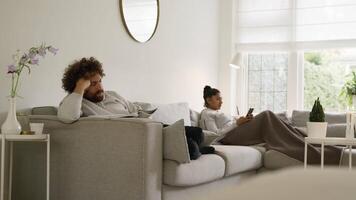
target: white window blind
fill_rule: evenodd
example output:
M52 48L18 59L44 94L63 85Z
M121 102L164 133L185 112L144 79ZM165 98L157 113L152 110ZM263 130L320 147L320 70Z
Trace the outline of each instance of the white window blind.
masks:
M236 44L279 43L299 42L322 41L326 41L351 40L356 39L356 0L266 0L236 0L236 17L235 21L236 35Z
M296 16L296 23L297 27L296 31L296 41L307 41L330 40L356 39L356 0L297 0L296 9L297 9Z
M286 42L291 40L290 35L291 37L291 4L290 0L238 0L237 5L236 24L237 42L242 44L251 43L259 43L282 42Z

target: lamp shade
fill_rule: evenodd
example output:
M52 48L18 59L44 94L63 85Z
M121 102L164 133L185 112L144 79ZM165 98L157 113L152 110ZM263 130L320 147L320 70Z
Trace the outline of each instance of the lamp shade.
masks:
M236 69L240 69L242 65L242 57L240 53L236 53L231 61L229 65L231 65L229 66Z

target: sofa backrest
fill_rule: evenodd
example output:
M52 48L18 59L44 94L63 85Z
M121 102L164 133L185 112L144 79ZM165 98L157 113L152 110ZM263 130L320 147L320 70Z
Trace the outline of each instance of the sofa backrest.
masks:
M326 112L325 115L325 119L327 123L328 121L327 130L327 137L345 137L346 127L346 113L330 113ZM291 120L292 126L298 127L305 131L307 131L306 126L306 122L310 121L309 120L309 115L310 111L293 110Z
M31 115L57 115L58 110L57 107L51 106L44 106L40 107L35 107L31 109Z
M293 126L300 127L305 127L307 122L309 121L309 117L310 111L293 110L292 115L291 121ZM330 113L326 112L325 115L325 121L329 123L327 124L342 124L346 123L346 113Z

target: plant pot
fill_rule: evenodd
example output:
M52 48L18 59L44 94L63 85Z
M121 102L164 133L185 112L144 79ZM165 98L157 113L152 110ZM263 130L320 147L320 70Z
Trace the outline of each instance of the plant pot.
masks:
M21 132L21 126L17 119L16 112L16 98L12 97L8 99L10 100L9 101L10 105L7 117L4 123L2 124L1 129L1 133L4 134L20 134Z
M307 122L307 131L308 137L319 138L324 138L326 137L327 127L327 122Z
M356 110L356 95L352 95L352 110Z

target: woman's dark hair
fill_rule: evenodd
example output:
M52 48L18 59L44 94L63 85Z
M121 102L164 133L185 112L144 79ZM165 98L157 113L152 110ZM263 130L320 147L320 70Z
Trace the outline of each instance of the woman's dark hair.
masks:
M220 93L220 91L219 90L215 88L211 88L210 86L206 85L204 88L203 96L204 100L204 103L205 107L209 107L208 106L207 98L209 98Z
M76 86L77 81L82 78L89 78L94 75L98 74L103 77L105 75L103 71L102 65L99 61L92 57L88 58L83 58L79 61L75 61L66 68L62 79L62 87L66 92L71 93L73 92Z

